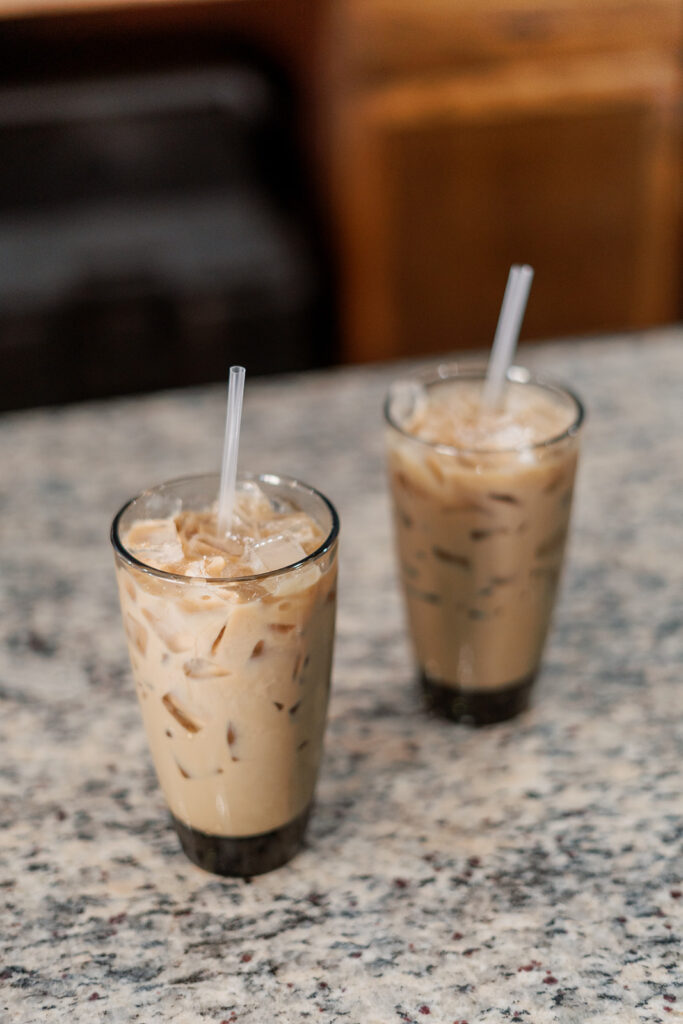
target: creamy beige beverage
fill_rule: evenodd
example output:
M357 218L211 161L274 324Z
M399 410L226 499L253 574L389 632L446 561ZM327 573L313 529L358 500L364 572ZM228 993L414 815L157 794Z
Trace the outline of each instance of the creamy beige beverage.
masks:
M547 634L568 531L582 411L579 402L565 390L535 381L525 371L513 367L501 409L486 411L481 404L482 373L442 368L439 375L422 383L404 382L394 388L387 404L387 445L399 562L411 634L428 702L449 716L483 722L508 717L525 707Z
M120 601L140 705L157 775L187 853L203 866L223 873L258 873L299 843L313 796L321 754L327 706L334 631L336 584L336 513L323 497L302 485L272 477L242 482L236 497L235 514L228 536L218 534L215 507L206 503L218 490L214 477L203 489L196 481L180 481L140 497L119 516L114 528ZM257 837L258 847L242 842Z

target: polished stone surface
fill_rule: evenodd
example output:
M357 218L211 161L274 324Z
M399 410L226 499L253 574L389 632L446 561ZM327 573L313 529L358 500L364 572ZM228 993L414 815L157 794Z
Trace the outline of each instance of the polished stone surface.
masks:
M515 721L477 731L425 716L414 680L394 574L382 457L381 398L397 367L343 370L248 384L241 464L298 475L328 493L342 513L342 554L337 654L326 753L307 849L285 868L250 881L218 879L191 865L180 851L148 758L119 620L108 534L111 517L124 500L150 483L218 466L225 392L217 387L0 418L0 751L0 1021L95 1021L366 1024L425 1023L668 1022L682 1016L683 834L683 330L607 339L526 348L520 359L575 386L589 408L568 564L553 631L531 710Z

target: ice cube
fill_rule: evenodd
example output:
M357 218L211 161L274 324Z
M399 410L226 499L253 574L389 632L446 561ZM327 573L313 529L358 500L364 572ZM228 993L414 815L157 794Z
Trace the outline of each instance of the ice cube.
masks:
M195 679L207 679L223 677L231 675L230 670L205 658L195 657L184 663L183 670L186 676Z
M201 559L207 556L213 557L217 552L213 544L203 539L202 535L198 534L186 541L185 552L187 558L197 558Z
M203 727L203 723L195 714L185 707L175 694L168 692L162 698L162 703L166 709L181 726L187 732L193 734L199 732Z
M390 391L390 407L392 415L398 424L404 424L413 417L418 416L422 413L427 403L427 392L421 381L409 380L396 381Z
M211 536L211 542L215 548L224 553L232 557L240 557L244 551L244 540L230 533L223 536Z
M182 545L180 541L174 520L170 519L136 521L126 535L125 542L130 552L142 562L158 568L162 568L181 562L184 556Z
M273 571L297 563L306 557L306 551L296 539L288 534L280 533L254 545L251 555L251 559L256 565L260 563L262 567L260 571Z
M235 513L240 523L249 530L254 528L261 522L270 518L273 511L270 501L255 481L244 481L237 490L235 502Z
M147 629L130 614L126 614L124 621L125 630L130 640L144 657L146 653L148 638Z
M285 516L281 516L262 527L262 536L267 537L273 537L277 535L285 535L310 552L322 541L322 531L311 517L302 511Z
M194 639L192 633L181 630L176 615L171 615L167 620L153 614L149 609L143 609L143 615L153 629L168 649L173 653L177 653L189 650L194 646Z
M216 556L207 559L205 568L208 576L217 577L221 575L224 571L226 566L226 560L221 556Z
M274 597L283 598L295 595L300 596L318 584L321 574L319 566L310 563L290 573L274 577L264 582L270 593Z
M193 561L188 561L184 567L182 574L189 577L206 577L207 574L205 568L205 560L204 557Z

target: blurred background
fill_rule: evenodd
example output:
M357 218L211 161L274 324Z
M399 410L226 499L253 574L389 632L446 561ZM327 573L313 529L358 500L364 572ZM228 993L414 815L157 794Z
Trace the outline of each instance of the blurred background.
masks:
M240 361L253 374L436 353L490 344L510 263L531 262L537 272L523 333L526 340L647 327L680 320L683 312L682 123L681 51L683 0L174 0L0 0L0 409L10 409L226 379L227 365Z

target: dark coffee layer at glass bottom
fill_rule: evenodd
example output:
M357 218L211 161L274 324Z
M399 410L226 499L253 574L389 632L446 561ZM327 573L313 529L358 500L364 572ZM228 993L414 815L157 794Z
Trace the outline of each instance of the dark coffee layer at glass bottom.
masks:
M488 690L466 690L433 680L422 673L420 680L426 705L433 712L449 719L477 726L492 724L509 719L526 710L529 705L531 691L535 676L532 674L507 686Z
M291 859L301 848L311 810L310 804L304 812L291 822L269 832L252 836L231 838L205 833L181 822L173 815L171 816L185 854L194 863L205 870L219 875L244 877L266 873L283 865Z

